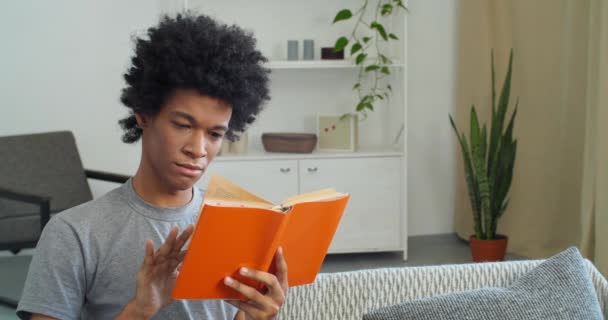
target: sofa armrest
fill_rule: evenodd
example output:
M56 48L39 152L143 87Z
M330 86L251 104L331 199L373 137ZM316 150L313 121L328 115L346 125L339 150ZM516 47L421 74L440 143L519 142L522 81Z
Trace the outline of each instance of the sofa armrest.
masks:
M47 222L50 220L50 204L51 198L47 196L39 195L11 189L4 187L0 187L0 198L1 198L35 204L38 204L40 208L40 230L42 231Z
M104 181L120 183L125 183L130 177L130 176L119 174L106 172L102 171L85 169L85 174L87 178L95 179Z

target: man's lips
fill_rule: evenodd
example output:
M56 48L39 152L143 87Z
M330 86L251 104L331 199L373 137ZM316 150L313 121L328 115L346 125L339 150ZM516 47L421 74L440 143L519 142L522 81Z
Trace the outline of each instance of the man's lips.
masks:
M176 163L176 165L180 173L187 176L192 177L196 177L200 175L203 170L201 166L190 164L182 164Z
M192 164L176 163L178 166L186 168L192 170L196 170L203 171L202 166L198 165Z

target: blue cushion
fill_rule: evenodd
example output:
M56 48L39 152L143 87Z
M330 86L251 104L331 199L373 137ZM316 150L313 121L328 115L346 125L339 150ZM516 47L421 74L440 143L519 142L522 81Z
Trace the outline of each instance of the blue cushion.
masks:
M548 259L520 278L508 288L484 288L471 291L452 293L408 302L371 311L362 318L365 320L424 319L448 320L453 319L539 319L603 319L598 299L591 280L585 268L584 260L576 248L572 247Z

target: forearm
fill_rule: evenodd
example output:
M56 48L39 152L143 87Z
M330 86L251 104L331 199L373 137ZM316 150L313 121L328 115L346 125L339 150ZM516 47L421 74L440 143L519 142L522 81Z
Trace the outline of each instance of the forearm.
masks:
M153 314L148 314L142 310L138 308L137 308L135 300L131 300L122 310L116 317L115 320L126 320L133 319L142 320L146 320L151 318Z

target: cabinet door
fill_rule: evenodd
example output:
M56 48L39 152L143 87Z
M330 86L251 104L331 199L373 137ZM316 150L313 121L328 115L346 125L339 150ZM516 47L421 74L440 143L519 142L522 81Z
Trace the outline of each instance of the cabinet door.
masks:
M197 184L201 189L206 189L209 180L212 175L217 174L224 177L254 194L274 203L279 203L283 200L291 196L298 194L297 160L265 160L221 161L215 160L207 169L203 177Z
M400 243L401 187L401 159L397 157L387 157L383 158L360 158L300 160L300 192L307 192L322 188L333 187L342 192L349 192L351 197L330 248L329 252L391 251L401 249Z

